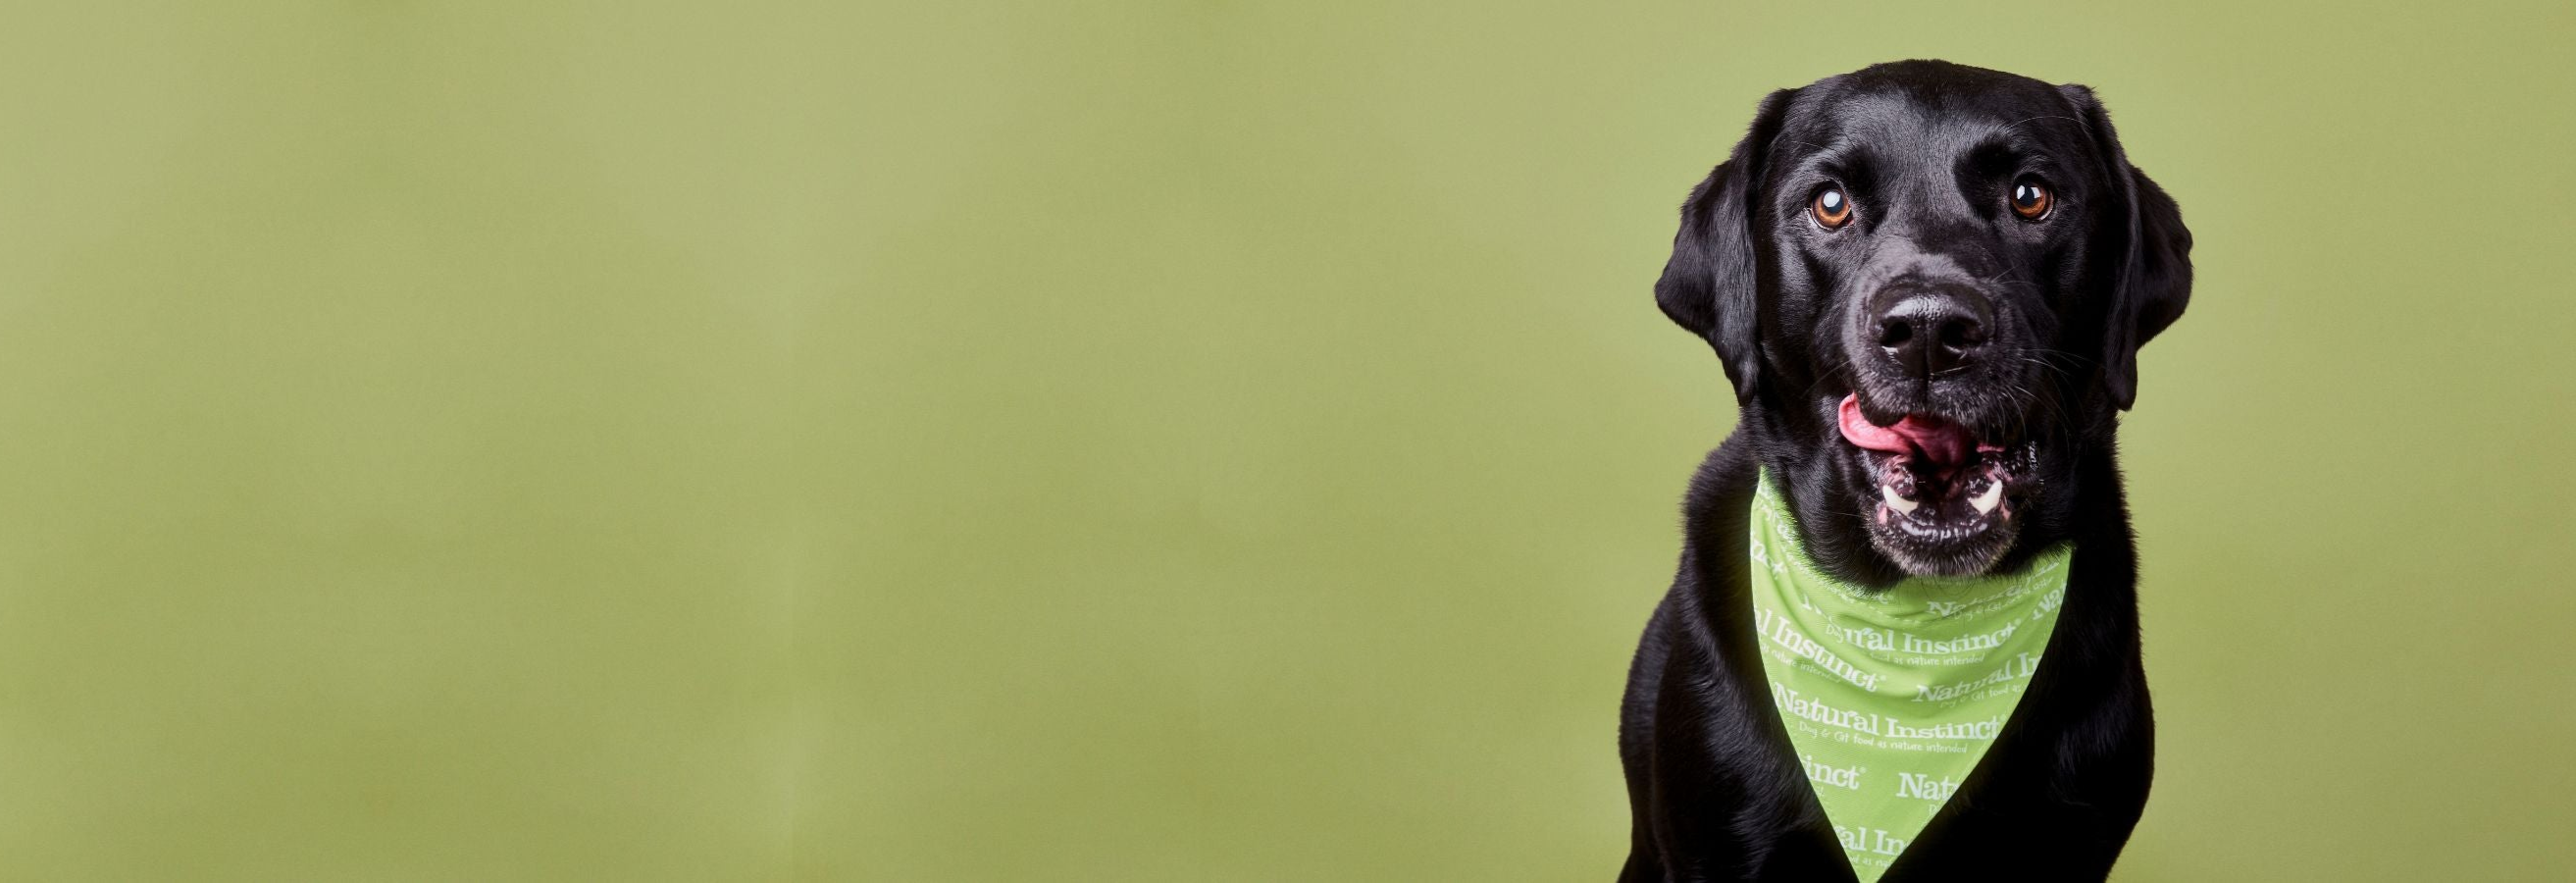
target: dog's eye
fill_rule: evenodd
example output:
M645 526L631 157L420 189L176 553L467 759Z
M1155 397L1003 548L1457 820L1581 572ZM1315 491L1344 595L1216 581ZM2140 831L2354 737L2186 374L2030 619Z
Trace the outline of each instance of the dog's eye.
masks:
M1811 203L1811 213L1818 223L1829 230L1839 229L1848 224L1852 216L1852 207L1847 195L1837 187L1827 187L1816 194Z
M2053 202L2053 196L2044 183L2035 178L2026 177L2017 180L2013 185L2010 200L2014 213L2026 220L2039 220L2048 214Z

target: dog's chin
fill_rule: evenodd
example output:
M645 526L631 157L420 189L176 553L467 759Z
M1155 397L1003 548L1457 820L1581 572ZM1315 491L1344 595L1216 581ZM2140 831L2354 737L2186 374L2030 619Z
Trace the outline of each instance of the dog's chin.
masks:
M1933 414L1906 413L1899 422L1882 429L1859 416L1856 402L1845 406L1843 444L1862 476L1858 510L1865 513L1871 545L1898 568L1912 576L1961 577L1983 575L2007 554L2019 533L2021 515L2028 510L2039 490L2036 443L2030 440L1998 438Z
M1871 481L1861 510L1869 513L1868 533L1873 547L1906 573L1916 576L1959 577L1982 575L2007 554L2019 532L2017 506L2028 501L2035 456L2033 444L2026 441L2007 449L1980 452L1969 462L1949 467L1933 466L1914 454L1891 454L1851 447Z

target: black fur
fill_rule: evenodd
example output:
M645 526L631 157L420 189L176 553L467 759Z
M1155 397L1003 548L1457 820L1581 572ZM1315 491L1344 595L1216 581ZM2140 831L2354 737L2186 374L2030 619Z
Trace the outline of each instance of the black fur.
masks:
M2025 696L1985 758L1884 879L2103 879L2143 810L2152 769L2152 716L2139 653L2133 545L2115 454L2116 413L2135 401L2137 349L2179 317L2188 299L2190 237L2171 198L2130 164L2092 92L1939 61L1885 64L1768 96L1745 138L1690 196L1656 298L1666 315L1708 341L1722 360L1740 409L1738 428L1697 470L1687 493L1684 547L1676 580L1648 623L1630 672L1619 737L1635 825L1623 880L1849 880L1852 874L1798 765L1766 689L1744 594L1746 513L1758 467L1779 479L1810 556L1827 572L1865 586L1884 586L1933 564L1891 556L1872 536L1868 513L1878 491L1867 463L1836 429L1834 405L1856 394L1874 421L1903 412L1939 412L2034 450L2030 479L2013 493L2015 532L1987 569L2009 574L2058 541L2077 546L2060 621ZM1853 331L1868 296L1901 262L1922 259L1953 269L1995 304L1994 364L1952 380L1891 380ZM2040 223L2016 219L2002 200L2016 175L2043 175L2057 194L2057 209ZM1830 233L1805 214L1819 180L1850 189L1860 217Z

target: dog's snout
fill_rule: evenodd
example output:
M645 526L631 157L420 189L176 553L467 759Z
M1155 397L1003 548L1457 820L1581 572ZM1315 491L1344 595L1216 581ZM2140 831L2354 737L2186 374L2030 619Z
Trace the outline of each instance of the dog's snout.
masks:
M1977 360L1987 344L1993 315L1984 298L1971 293L1938 288L1903 288L1882 293L1883 307L1876 312L1879 348L1909 376L1923 381L1970 366Z

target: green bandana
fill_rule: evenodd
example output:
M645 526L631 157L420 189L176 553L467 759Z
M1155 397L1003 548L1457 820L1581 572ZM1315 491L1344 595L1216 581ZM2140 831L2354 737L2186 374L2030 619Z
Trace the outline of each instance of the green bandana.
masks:
M2060 546L2043 554L2021 575L1955 579L1909 578L1882 592L1866 592L1820 573L1805 557L1786 506L1766 474L1759 479L1750 515L1750 591L1769 688L1802 766L1856 874L1864 882L1877 880L1973 770L2017 705L2040 659L2062 603L2072 547Z

